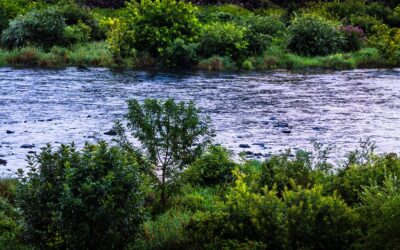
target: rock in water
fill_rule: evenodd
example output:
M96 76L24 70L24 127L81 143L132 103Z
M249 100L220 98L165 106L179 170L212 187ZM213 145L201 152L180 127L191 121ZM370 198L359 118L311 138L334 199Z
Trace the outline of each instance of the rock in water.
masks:
M0 165L2 165L6 166L7 165L7 161L2 159L0 159Z
M20 148L31 149L29 148L33 148L36 146L33 144L23 144L23 146L22 144Z

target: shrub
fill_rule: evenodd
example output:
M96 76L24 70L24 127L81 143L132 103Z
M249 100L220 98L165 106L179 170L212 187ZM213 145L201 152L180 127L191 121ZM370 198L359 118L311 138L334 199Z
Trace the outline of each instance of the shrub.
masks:
M81 67L87 67L91 66L98 67L109 67L114 65L113 56L106 43L102 42L92 42L85 44L78 44L71 47L67 54L67 58L70 65Z
M390 28L386 25L378 25L373 28L376 34L369 39L369 44L374 47L378 49L381 54L392 64L396 65L400 63L400 28Z
M38 11L36 10L31 11L24 16L20 16L11 21L9 27L3 31L2 38L3 44L9 48L19 47L28 44L34 44L46 47L62 43L63 41L63 34L65 26L65 22L63 17L60 12L53 8Z
M164 50L161 56L161 61L163 65L167 67L182 68L187 68L193 65L197 62L197 52L196 54L197 44L186 44L184 40L177 38Z
M198 69L213 71L216 70L224 70L233 69L235 68L234 63L230 57L225 57L213 56L209 58L201 60L197 66Z
M227 56L233 59L237 59L244 56L248 47L248 42L245 38L246 28L242 27L230 22L226 23L214 23L205 25L201 34L200 42L199 47L199 54L204 57L219 56Z
M340 32L336 29L334 25L320 18L305 15L305 16L296 17L292 22L289 28L289 35L290 35L288 47L290 50L301 55L311 56L332 54L333 53L339 52L343 44L343 38Z
M237 179L235 185L226 193L226 202L215 204L215 207L205 212L197 212L191 220L188 226L188 232L191 241L201 249L223 249L223 247L232 244L237 245L253 242L266 243L270 249L285 249L287 237L287 228L286 211L284 203L277 197L275 192L266 190L262 194L254 193L246 184L243 179L245 177L242 173L236 172Z
M251 54L257 55L262 54L265 50L270 44L272 40L272 38L285 30L285 25L278 19L273 17L265 16L253 16L255 17L250 17L246 19L246 25L247 29L246 34L246 39L249 43L248 48Z
M201 185L206 186L222 184L227 183L233 180L232 171L236 166L235 162L231 158L231 153L226 149L222 147L218 146L213 146L208 149L208 151L198 159L186 170L184 174L188 183Z
M0 32L1 32L8 27L9 21L10 20L14 18L19 14L25 13L24 12L28 5L28 0L0 0Z
M352 51L356 51L360 50L364 43L366 39L364 36L364 34L363 30L358 27L349 25L351 26L343 26L339 27L340 32L343 34L345 41L343 49L346 52Z
M287 209L288 223L289 245L294 249L350 249L352 245L361 235L358 225L358 219L357 214L340 199L335 196L322 196L322 186L317 186L308 190L299 190L285 191L283 194L283 199Z
M129 241L133 239L142 221L142 208L143 196L140 189L141 183L137 162L134 156L115 147L109 147L104 141L96 145L87 144L82 151L76 151L75 146L62 145L56 152L49 146L45 147L38 155L29 158L28 171L26 175L20 169L19 176L20 183L17 194L17 203L22 213L26 225L25 232L25 237L30 241L41 248L94 249L122 249Z
M382 24L382 22L374 17L366 15L362 15L358 16L351 16L350 19L350 24L354 26L360 27L364 32L368 36L373 34L374 33L373 28L374 26Z
M68 26L65 28L63 36L64 36L66 42L72 44L77 43L81 43L86 42L90 40L91 28L87 25L80 21L78 21L78 24Z
M110 8L119 8L124 7L126 1L124 0L77 0L78 3L91 7Z
M127 9L127 17L123 19L121 24L117 26L118 31L110 33L110 41L115 40L112 45L116 44L115 46L120 55L132 55L132 50L137 50L142 52L147 51L152 57L159 57L169 45L171 45L176 38L182 39L186 43L190 43L195 40L195 36L198 32L199 24L195 14L196 8L182 1L168 0L158 0L154 1L148 0L142 0L140 4L133 2L129 3Z

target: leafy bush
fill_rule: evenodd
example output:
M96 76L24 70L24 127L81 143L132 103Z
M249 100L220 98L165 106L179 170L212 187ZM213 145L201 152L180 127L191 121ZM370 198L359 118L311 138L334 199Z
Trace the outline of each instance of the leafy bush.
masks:
M338 28L343 35L345 40L343 50L347 52L352 51L356 51L360 50L366 40L363 30L358 27L354 26L342 26Z
M177 38L164 50L161 56L161 61L164 66L178 68L187 68L195 64L197 60L197 52L196 54L197 44L186 44L184 40Z
M246 28L237 25L231 22L226 23L214 23L205 25L201 34L200 42L199 47L199 54L204 57L219 56L227 56L233 59L237 59L245 55L246 51L248 47L248 42L245 38Z
M361 233L358 227L358 218L356 213L350 208L339 198L335 196L322 196L322 186L317 186L308 190L297 190L285 191L283 194L283 199L287 208L288 224L289 244L294 249L350 249L353 243L360 237Z
M65 21L60 12L53 8L50 8L38 11L36 10L31 11L23 16L19 16L10 22L9 26L2 34L2 43L9 48L18 47L28 44L33 44L46 47L62 43L63 41L63 34L65 26Z
M91 7L110 8L119 8L124 7L126 0L77 0L78 3Z
M354 26L360 27L367 36L371 35L374 33L373 28L374 26L382 24L382 22L374 17L366 15L361 15L359 16L354 16L350 17L350 24Z
M232 172L236 166L235 162L231 160L231 156L230 152L226 149L222 147L218 146L213 146L208 149L208 151L198 159L186 170L184 174L188 182L192 184L198 184L204 186L208 186L222 184L229 182L233 180Z
M195 36L198 32L199 24L195 14L196 8L182 1L168 0L158 0L154 1L148 0L144 0L139 3L132 2L127 5L127 15L117 27L117 31L110 33L110 42L117 48L116 51L121 55L132 55L132 50L145 51L154 57L159 57L169 45L171 45L175 39L181 39L186 43L190 43L195 40Z
M229 190L226 195L226 201L223 203L218 203L208 211L204 212L197 212L191 220L188 226L188 231L190 239L193 244L198 245L200 249L221 249L225 246L232 244L237 245L241 243L258 242L265 243L272 249L285 249L287 238L287 222L286 211L284 203L277 197L275 192L266 190L263 194L253 193L243 180L244 176L242 173L236 172L237 179L234 187Z
M87 42L90 40L91 28L87 25L82 22L83 21L78 21L78 24L74 25L67 26L64 31L63 35L66 41L67 42L72 44L76 43L80 43Z
M216 56L212 56L212 57L205 59L202 60L198 63L197 68L204 70L211 70L209 71L218 70L224 70L233 69L235 68L234 63L230 57L224 57Z
M378 49L383 56L390 62L395 65L400 64L400 28L390 28L386 25L377 25L379 26L374 26L374 30L376 34L370 37L369 41L370 45Z
M251 54L262 54L265 50L270 44L274 36L276 36L280 33L284 32L286 26L281 21L276 18L267 16L253 16L255 17L250 17L246 19L246 25L247 29L246 34L246 39L249 43L248 48Z
M140 189L141 183L137 162L134 156L115 147L109 147L104 141L96 145L87 144L81 152L75 150L75 146L62 145L56 152L49 145L36 156L29 158L28 171L26 175L20 169L19 176L20 183L17 194L17 203L21 211L26 224L25 237L30 241L41 248L96 249L121 249L134 237L142 220L142 208L143 196Z
M8 27L9 21L14 18L19 14L20 14L24 13L26 8L27 8L29 1L27 0L0 0L0 32L1 32Z
M315 17L306 15L304 16L296 17L292 22L289 28L289 35L290 35L288 47L290 50L301 55L311 56L332 54L340 51L343 44L343 38L340 32L336 29L334 25L320 18Z

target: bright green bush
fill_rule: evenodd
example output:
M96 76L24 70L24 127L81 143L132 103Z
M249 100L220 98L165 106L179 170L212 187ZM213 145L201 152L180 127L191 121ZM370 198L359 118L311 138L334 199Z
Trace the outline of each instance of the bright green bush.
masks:
M312 56L332 54L340 51L344 41L343 37L333 24L321 18L306 15L304 16L296 17L289 27L289 34L290 36L288 46L290 50L301 55Z
M78 24L65 27L63 35L66 42L71 44L78 43L88 42L90 40L91 28L87 25L80 21L78 21Z
M205 25L201 34L199 48L199 54L202 56L207 58L213 56L227 56L233 59L237 59L244 56L248 47L248 42L245 37L247 29L243 27L231 22L225 23L214 23Z
M188 233L190 242L202 249L220 249L231 244L238 245L245 244L251 242L266 245L272 249L285 249L288 247L287 242L287 222L286 211L284 203L276 196L276 192L267 190L260 194L252 192L248 186L243 180L245 176L242 173L236 172L237 179L234 187L228 190L224 204L221 201L208 211L204 212L197 212L191 220L188 226Z
M175 39L181 39L186 43L192 43L195 39L198 32L199 23L195 15L196 8L182 1L168 0L158 0L154 1L148 0L144 0L139 3L133 2L129 3L127 7L127 15L114 33L110 33L110 39L112 46L116 47L115 51L121 55L132 55L133 50L149 52L152 57L158 57L163 54L165 49L172 44ZM118 41L124 41L123 43Z
M286 191L283 194L283 199L287 208L289 243L292 249L350 249L355 241L360 237L361 233L358 224L358 217L354 210L350 208L339 198L335 196L323 196L322 191L322 186L317 186L311 189L305 189Z
M381 54L391 63L395 65L400 65L400 28L390 28L386 25L379 25L373 27L375 34L369 40L369 44L374 47L378 49Z
M38 155L29 158L28 171L25 175L20 169L19 178L20 183L17 194L17 204L21 211L25 224L25 238L41 248L94 249L121 249L129 243L135 236L143 219L142 214L142 208L143 196L141 190L141 180L136 157L115 147L109 147L104 141L96 145L87 144L82 151L77 151L74 146L63 145L55 151L49 146L45 147Z
M246 34L246 39L249 43L248 50L251 54L258 55L262 54L271 43L273 38L279 34L282 34L286 29L284 24L278 19L273 17L265 16L255 16L246 18L246 25L247 29Z
M23 16L19 16L10 22L9 26L2 34L2 41L5 46L9 48L19 47L28 44L32 44L45 47L49 47L63 42L63 34L65 26L65 21L60 12L53 8L49 8L47 9L38 11L36 10L31 11Z
M231 153L226 149L222 147L218 146L213 146L208 149L209 150L198 159L185 171L184 176L188 183L196 185L209 186L227 183L233 180L232 170L236 167L236 163L231 159Z

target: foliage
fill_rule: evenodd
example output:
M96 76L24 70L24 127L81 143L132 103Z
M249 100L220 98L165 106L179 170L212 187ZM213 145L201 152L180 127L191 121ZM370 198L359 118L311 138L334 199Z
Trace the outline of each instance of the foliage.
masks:
M299 16L294 19L289 27L289 32L290 36L288 44L288 48L292 51L301 55L311 56L324 55L335 53L340 51L343 43L343 38L339 31L335 27L335 26L323 19L311 16L306 15L304 16Z
M386 25L382 24L383 25L374 26L374 30L376 34L369 39L369 44L378 49L383 56L390 62L395 65L400 64L400 28L390 28Z
M144 0L139 3L133 2L128 3L127 10L127 16L123 19L116 32L111 34L111 41L116 40L111 44L116 44L117 52L121 55L132 55L132 50L145 51L149 52L151 56L157 57L162 54L167 47L172 44L175 39L181 39L186 43L190 43L195 40L199 26L198 20L195 15L196 8L182 1L168 0L158 0L154 1L148 0ZM117 41L130 41L125 44L120 43Z
M126 117L128 124L128 128L132 130L132 135L139 140L144 148L151 163L158 167L161 173L160 179L161 197L161 202L165 204L172 191L171 190L182 169L199 157L211 141L211 134L208 117L201 115L199 109L195 106L193 102L176 102L172 99L161 101L154 99L146 99L142 105L136 100L128 100L128 113Z
M78 21L78 24L74 25L67 26L64 31L63 35L66 41L67 42L72 44L76 43L80 43L87 42L90 40L91 28L87 25L82 22L83 21Z
M63 34L65 26L65 21L60 12L53 8L49 8L44 10L32 10L23 16L19 16L10 22L9 26L2 34L2 41L5 46L9 48L19 47L23 45L32 44L47 47L57 44L63 43Z
M29 2L28 0L0 0L0 32L1 32L8 27L9 20L13 19L15 17L19 14L23 14L28 6Z
M361 49L366 39L364 35L364 34L363 30L358 27L354 26L342 26L338 28L343 35L345 40L345 41L343 50L347 52L352 51L357 51Z
M123 7L126 1L124 0L111 0L113 1L107 0L77 0L78 3L91 7L110 8L119 8Z
M365 34L369 36L374 34L373 26L374 28L374 26L382 24L382 22L374 17L367 15L361 15L359 16L354 16L350 17L350 24L361 28Z
M226 149L220 146L213 146L208 149L208 151L195 161L185 172L185 177L187 182L196 185L209 186L222 184L227 183L233 180L232 171L236 167L236 163L231 160L231 153Z
M246 25L247 29L246 34L246 40L249 42L248 49L251 54L257 55L262 54L271 43L273 38L283 33L285 29L285 25L278 19L273 17L265 16L253 16L255 17L250 17L246 19Z
M196 54L197 44L186 44L184 40L177 38L164 50L161 56L161 61L164 66L172 68L187 68L193 65L197 62L197 52Z
M96 145L87 144L82 151L77 151L74 145L63 145L55 151L49 146L45 147L38 155L29 158L28 171L25 175L20 169L19 176L20 183L17 194L17 202L25 222L25 236L28 240L41 248L98 249L121 249L134 237L142 220L142 204L143 196L140 189L141 182L136 157L115 147L109 147L104 141Z
M361 234L358 224L358 218L356 213L344 203L341 199L334 195L325 197L322 193L322 186L316 186L310 189L303 189L287 191L283 192L283 199L287 209L288 223L289 245L294 249L349 249L356 241Z
M247 28L239 26L231 22L226 23L215 23L209 24L204 26L201 34L199 48L199 54L204 57L219 56L227 56L233 59L237 59L243 56L246 52L248 46L248 42L245 38Z

